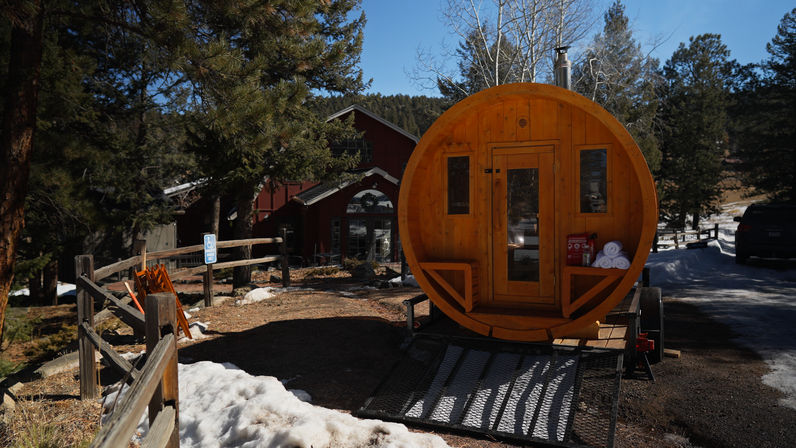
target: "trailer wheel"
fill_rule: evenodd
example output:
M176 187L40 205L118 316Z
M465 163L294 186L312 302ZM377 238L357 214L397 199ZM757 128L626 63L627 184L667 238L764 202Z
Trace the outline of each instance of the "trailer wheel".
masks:
M649 363L655 363L659 362L663 359L664 345L664 315L661 289L656 287L644 287L641 289L640 300L641 315L640 324L640 331L643 333L648 333L648 338L654 341L654 350L648 354Z

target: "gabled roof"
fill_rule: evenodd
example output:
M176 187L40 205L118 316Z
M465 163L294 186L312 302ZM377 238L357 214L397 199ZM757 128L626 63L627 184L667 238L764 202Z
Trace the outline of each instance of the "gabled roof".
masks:
M304 205L308 206L318 202L351 185L358 180L349 180L341 183L335 183L329 182L320 184L310 188L294 196L292 200ZM399 180L392 176L382 169L377 167L374 167L367 170L353 173L357 174L361 174L362 178L374 175L380 175L386 180L398 186Z
M352 105L335 113L327 117L327 121L330 121L353 111L357 111L366 115L413 141L413 142L418 144L419 138L396 125L390 122L357 104Z

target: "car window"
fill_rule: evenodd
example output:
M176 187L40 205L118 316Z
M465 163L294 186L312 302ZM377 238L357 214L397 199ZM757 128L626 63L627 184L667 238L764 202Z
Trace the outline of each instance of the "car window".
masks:
M791 223L796 222L796 209L790 208L779 208L757 207L750 207L744 215L743 220L748 223L760 222L777 223Z

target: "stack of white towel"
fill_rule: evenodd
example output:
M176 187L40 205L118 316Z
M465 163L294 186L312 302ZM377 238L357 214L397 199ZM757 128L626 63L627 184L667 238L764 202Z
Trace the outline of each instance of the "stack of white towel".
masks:
M630 260L627 255L622 249L622 243L619 241L612 241L605 244L602 250L598 252L592 266L602 268L609 268L628 269L631 264Z

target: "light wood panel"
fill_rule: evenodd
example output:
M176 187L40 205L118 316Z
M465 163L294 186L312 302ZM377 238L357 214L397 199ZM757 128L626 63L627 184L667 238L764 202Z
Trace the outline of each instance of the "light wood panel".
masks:
M403 178L399 203L399 228L407 259L421 286L439 308L459 323L482 334L511 339L526 340L546 339L568 334L603 317L627 292L640 273L652 242L657 221L657 200L651 176L639 150L623 126L598 105L572 92L551 86L536 84L513 84L490 89L465 99L444 113L425 134L412 155ZM539 226L550 230L540 236L552 250L544 259L550 260L542 275L552 287L547 291L529 292L511 306L496 300L495 290L507 285L508 281L498 270L497 262L507 254L495 250L505 235L499 235L503 210L498 203L506 199L493 193L495 169L507 170L517 165L506 156L495 157L495 149L500 148L499 154L522 153L528 146L551 144L553 148L548 160L538 162L550 176L551 182L543 187L545 207L551 207L550 221ZM566 271L566 235L584 232L597 232L599 245L618 238L633 257L630 269L594 276ZM608 156L607 189L608 213L583 214L579 209L578 148L604 146ZM467 216L446 216L445 201L447 186L443 172L446 168L443 153L471 153L471 213ZM471 307L467 305L465 276L454 270L425 273L420 263L439 261L478 260L479 268L472 273L471 294L481 301ZM594 279L572 290L576 278ZM553 299L546 303L534 302L533 297L548 296Z

